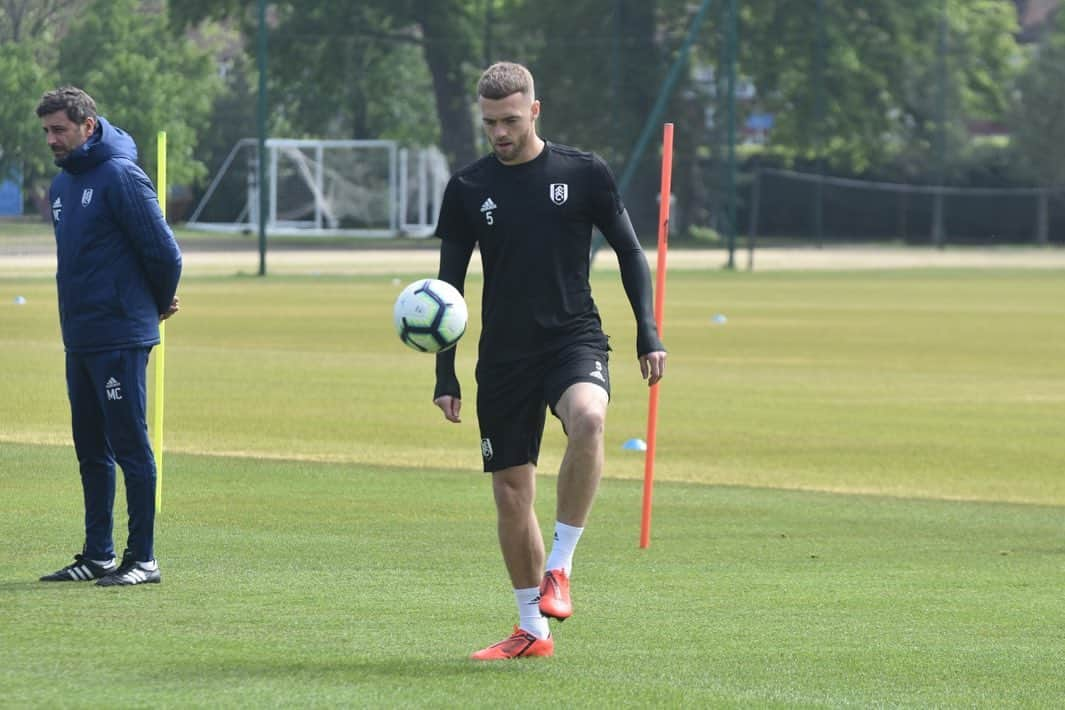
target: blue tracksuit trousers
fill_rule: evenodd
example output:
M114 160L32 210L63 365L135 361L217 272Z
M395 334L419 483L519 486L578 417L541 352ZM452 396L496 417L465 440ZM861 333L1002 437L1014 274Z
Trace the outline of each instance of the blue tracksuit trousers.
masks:
M129 519L126 549L137 561L153 560L156 476L155 462L147 431L146 410L146 377L150 348L134 348L92 353L66 353L66 375L72 418L73 439L80 467L85 509L85 545L83 553L90 559L102 560L114 557L113 512L116 482L115 463L121 467L124 478Z

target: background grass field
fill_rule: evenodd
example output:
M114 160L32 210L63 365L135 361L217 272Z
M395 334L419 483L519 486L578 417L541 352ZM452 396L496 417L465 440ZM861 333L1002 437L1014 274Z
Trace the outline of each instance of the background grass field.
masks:
M670 273L666 320L669 367L663 390L651 549L637 549L643 457L620 449L624 439L644 436L647 395L634 360L632 319L615 273L596 272L592 285L614 344L607 477L575 562L575 618L556 627L556 659L479 666L464 659L469 652L503 636L514 619L513 604L496 546L491 491L480 467L472 394L476 323L457 358L468 404L463 425L447 425L431 404L432 359L402 348L391 329L390 305L403 284L419 275L397 266L394 273L359 276L226 277L188 274L181 288L183 312L168 325L165 477L157 549L165 581L158 588L119 590L36 583L36 577L65 563L80 543L80 496L69 429L52 279L0 275L0 598L0 706L91 706L121 688L137 688L120 706L627 706L1058 706L1065 693L1061 664L1065 654L1065 430L1065 280L1060 270L928 270L751 274L693 271ZM553 423L546 438L538 509L549 530L562 437ZM477 276L468 287L472 310L479 313Z

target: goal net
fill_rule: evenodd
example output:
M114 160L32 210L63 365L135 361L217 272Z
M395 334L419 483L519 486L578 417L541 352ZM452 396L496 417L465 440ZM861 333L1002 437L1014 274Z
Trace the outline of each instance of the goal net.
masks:
M324 140L272 139L266 140L266 232L270 235L288 236L419 237L431 235L449 174L445 157L436 147L408 149L388 140ZM232 149L185 225L192 230L227 232L257 232L260 208L258 141L244 138Z

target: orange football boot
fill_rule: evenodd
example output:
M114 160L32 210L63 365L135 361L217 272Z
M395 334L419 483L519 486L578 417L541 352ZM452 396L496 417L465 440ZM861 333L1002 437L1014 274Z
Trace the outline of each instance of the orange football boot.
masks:
M554 642L552 638L540 639L515 625L513 634L507 638L499 642L474 653L469 657L473 660L487 661L512 659L526 657L552 657L554 650Z
M545 573L539 589L541 596L539 606L541 613L545 616L562 621L570 617L573 611L570 593L570 581L564 569L553 569Z

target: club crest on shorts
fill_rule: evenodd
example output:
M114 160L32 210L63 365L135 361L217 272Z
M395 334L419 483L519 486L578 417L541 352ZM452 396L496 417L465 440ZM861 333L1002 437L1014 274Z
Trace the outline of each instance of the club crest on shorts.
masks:
M91 202L93 195L93 188L85 188L83 192L81 199L81 205L86 208Z
M550 198L553 203L557 205L562 205L568 200L568 184L564 183L554 183L550 185Z
M481 443L481 448L482 456L485 461L491 460L494 454L493 449L491 442L489 438L482 438Z

